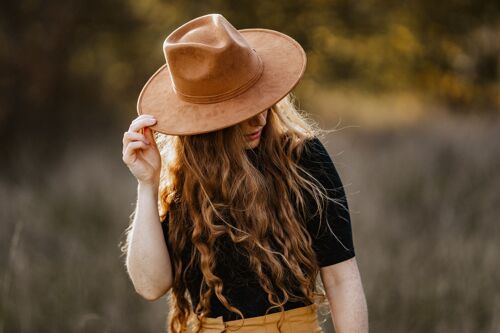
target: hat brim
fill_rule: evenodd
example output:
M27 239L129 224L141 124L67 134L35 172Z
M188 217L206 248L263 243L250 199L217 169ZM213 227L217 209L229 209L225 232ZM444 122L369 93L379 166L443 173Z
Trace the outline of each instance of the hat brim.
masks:
M264 66L263 74L256 83L244 92L228 100L210 104L199 104L187 102L179 98L173 89L167 65L161 66L149 79L140 93L137 104L137 111L139 115L146 114L154 116L157 120L156 124L149 128L168 135L186 135L199 134L221 129L231 126L248 119L272 106L283 98L297 85L305 70L307 60L305 52L298 42L283 33L273 30L258 28L238 30L262 59Z

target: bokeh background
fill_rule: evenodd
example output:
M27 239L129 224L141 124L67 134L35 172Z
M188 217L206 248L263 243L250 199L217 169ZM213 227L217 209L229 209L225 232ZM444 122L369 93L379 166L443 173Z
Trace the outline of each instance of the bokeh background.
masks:
M164 332L167 307L166 297L151 303L137 295L127 275L119 247L136 200L136 181L121 160L122 135L136 115L136 99L146 80L163 62L162 41L174 28L195 17L210 13L222 13L237 29L262 27L281 31L297 39L308 53L308 65L303 79L294 91L301 109L308 111L322 128L337 129L324 140L344 182L350 205L357 257L368 302L371 332L500 332L500 222L500 30L499 1L429 0L409 1L373 0L175 1L145 0L57 1L24 0L2 2L0 12L0 148L2 155L0 166L0 332ZM327 318L324 332L334 332L331 321Z

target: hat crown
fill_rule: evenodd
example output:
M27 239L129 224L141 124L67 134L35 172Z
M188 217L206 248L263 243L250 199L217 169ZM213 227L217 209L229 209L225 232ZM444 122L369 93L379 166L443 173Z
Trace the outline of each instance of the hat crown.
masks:
M245 91L253 85L261 75L263 70L263 63L256 52L237 29L220 14L208 14L188 22L175 30L164 40L163 50L174 89L179 98L192 103L213 103L229 99Z

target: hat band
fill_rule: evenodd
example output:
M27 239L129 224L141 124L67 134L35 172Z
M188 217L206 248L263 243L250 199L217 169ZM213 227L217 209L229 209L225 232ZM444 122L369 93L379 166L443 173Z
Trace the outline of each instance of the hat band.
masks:
M230 99L242 93L250 88L261 76L263 72L264 65L260 57L257 55L258 62L258 66L255 75L246 82L240 86L230 91L219 94L207 96L198 96L188 95L181 92L177 90L173 87L176 94L183 100L187 102L199 104L204 104L215 103Z

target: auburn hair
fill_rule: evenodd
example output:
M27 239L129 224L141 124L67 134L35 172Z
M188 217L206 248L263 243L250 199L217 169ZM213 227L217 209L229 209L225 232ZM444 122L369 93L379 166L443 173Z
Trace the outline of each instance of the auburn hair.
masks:
M167 324L171 333L185 332L194 328L196 315L200 321L210 312L210 297L214 294L226 308L244 318L240 310L229 303L223 293L224 281L214 273L217 253L216 239L224 236L238 246L238 251L248 258L250 269L255 272L271 306L267 310L279 308L282 312L287 301L301 301L327 306L324 288L318 279L319 267L312 245L312 240L306 229L306 223L311 213L307 208L307 197L313 199L322 222L325 200L330 200L324 187L306 170L299 165L298 161L304 149L308 149L306 141L330 131L318 128L317 123L295 105L294 97L291 93L270 107L257 151L258 167L252 164L245 149L245 138L239 124L219 130L201 134L178 136L155 133L155 138L162 157L162 168L160 177L159 204L160 217L162 221L169 215L169 241L172 246L170 256L174 266L172 287L168 296L170 307ZM188 274L197 264L203 276L199 302L194 312L187 286ZM182 252L190 244L190 258L188 262L183 261ZM301 292L298 296L286 287L292 285L298 286ZM282 313L278 327L284 318Z

